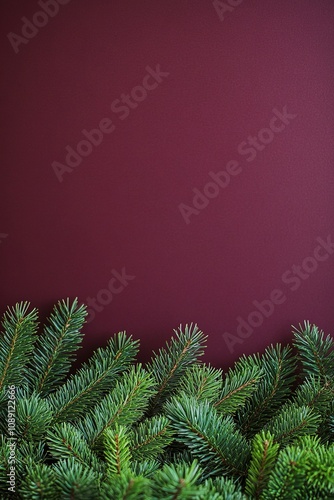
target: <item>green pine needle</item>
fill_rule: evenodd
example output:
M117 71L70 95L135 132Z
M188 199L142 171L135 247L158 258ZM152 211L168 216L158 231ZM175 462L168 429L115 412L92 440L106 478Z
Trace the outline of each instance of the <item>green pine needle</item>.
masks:
M199 402L193 397L188 397L185 393L181 396L175 397L165 405L165 411L167 416L172 422L172 426L177 433L177 440L188 447L194 457L198 459L203 466L209 467L212 474L222 473L223 474L229 473L239 475L245 474L247 461L249 460L250 452L249 446L246 440L236 428L235 424L230 416L220 416L216 410L207 401Z
M153 494L155 499L172 500L176 499L193 500L200 499L200 492L197 486L198 481L201 475L201 470L196 460L191 465L181 464L166 465L156 473L154 482L152 484Z
M107 428L103 434L105 459L107 464L107 473L110 480L115 475L119 475L124 472L130 471L130 464L131 458L129 433L126 427L120 425L116 425L115 428Z
M101 496L99 500L153 500L151 495L150 480L142 476L136 476L129 471L125 471L118 475L114 475L112 479L103 483L101 486Z
M41 500L46 499L55 500L59 498L59 494L56 490L55 481L55 474L51 467L44 464L33 464L28 469L26 477L24 479L20 488L20 493L23 499L30 500Z
M91 468L98 473L103 472L104 466L103 462L101 462L91 449L81 432L69 423L63 423L59 424L56 424L48 430L47 439L50 454L57 460L69 458L74 458L82 464Z
M74 458L67 459L58 461L53 467L55 479L55 490L58 494L58 498L62 500L99 500L99 484L100 478L93 470L83 465Z
M190 365L180 382L180 391L194 397L199 400L203 400L214 401L218 399L222 389L222 376L223 372L208 365L201 363Z
M17 397L16 416L16 429L15 433L18 438L28 440L42 440L45 436L46 430L52 419L52 411L48 400L42 399L38 394L34 393L28 397Z
M170 422L165 416L155 416L150 419L146 419L145 421L140 423L138 427L134 429L131 438L131 452L132 456L135 460L152 459L163 453L165 447L169 445L173 440L173 431L171 427Z
M287 403L282 409L265 427L265 429L272 433L275 437L275 441L280 443L283 447L293 441L298 437L306 435L314 435L317 431L321 418L320 416L307 406L297 406L293 403Z
M295 339L294 344L297 348L299 352L299 356L304 370L304 375L314 375L326 381L329 379L334 379L334 341L328 334L325 338L324 332L315 325L311 325L309 321L305 321L303 327L300 323L298 328L293 327L293 331Z
M81 329L87 314L85 305L79 306L76 298L71 304L70 299L60 301L55 305L47 324L45 325L43 334L39 336L37 343L31 362L31 368L29 372L29 386L44 396L56 389L66 376L72 363L75 359L75 354L81 343L83 336Z
M109 340L107 347L97 349L89 361L83 364L76 374L72 375L63 386L62 386L54 393L50 395L50 400L54 413L54 422L72 421L85 415L115 384L121 373L126 370L133 361L138 351L137 342L126 336L125 332L120 332Z
M37 320L38 318L37 309L27 312L31 303L25 302L19 302L14 307L8 308L3 317L2 325L3 329L3 333L0 337L0 392L8 385L13 385L18 386L25 380L27 371L26 366L33 349L38 325Z
M92 447L97 445L102 434L107 427L112 427L117 424L126 426L134 424L143 414L147 408L150 397L154 394L154 379L152 375L142 368L141 363L131 368L129 372L125 372L116 384L115 388L97 404L86 418L77 424L78 427L83 433Z
M148 370L155 375L157 385L157 393L152 399L150 406L150 415L159 411L166 400L175 393L179 386L181 377L185 375L187 368L198 360L204 353L205 342L207 337L203 333L197 326L191 324L190 326L186 325L183 332L181 324L178 330L174 330L176 336L171 339L170 343L166 343L166 348L160 349L158 354L154 354L151 362L148 366Z
M299 406L305 405L313 409L323 417L326 417L330 409L334 396L334 382L324 381L319 377L313 375L309 375L304 379L303 383L299 385L293 397L294 403Z
M253 438L252 451L251 459L246 480L245 492L250 498L259 499L268 482L270 474L275 464L279 449L279 444L274 443L274 436L269 432L262 431Z
M263 373L258 366L254 366L247 368L240 368L237 364L237 368L228 372L225 377L222 390L217 401L215 401L214 406L221 415L233 414L244 405L247 399L249 399L256 389Z
M258 354L246 357L244 355L235 365L238 369L243 370L252 369L255 365L263 372L263 376L258 383L257 389L236 414L236 419L242 431L246 436L251 438L257 433L261 431L265 425L270 419L282 406L291 392L292 385L295 379L296 361L292 354L292 350L289 346L282 348L280 344L267 348L262 356Z

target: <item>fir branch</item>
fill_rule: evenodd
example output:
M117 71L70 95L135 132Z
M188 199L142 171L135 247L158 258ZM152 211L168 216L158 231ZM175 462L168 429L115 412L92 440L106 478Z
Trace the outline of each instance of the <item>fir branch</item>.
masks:
M120 378L116 384L115 388L97 404L89 415L83 420L76 425L81 430L92 447L96 446L102 434L107 427L111 427L117 424L126 426L134 424L143 414L147 408L149 399L154 393L154 377L143 368L140 363L133 367Z
M238 409L244 405L247 399L254 393L263 374L262 370L257 366L241 368L237 365L235 369L228 372L223 383L223 387L218 399L214 404L214 406L220 414L234 414Z
M247 500L247 498L242 492L241 485L236 479L224 477L220 477L212 478L207 479L203 484L211 489L209 495L204 496L202 500Z
M328 381L324 381L319 377L312 375L310 375L305 378L303 382L297 389L292 399L295 404L299 406L305 405L313 409L323 417L326 417L331 406L334 396L334 385Z
M181 377L185 374L186 370L189 366L197 361L198 357L202 356L204 352L205 342L207 337L201 332L195 324L190 326L186 325L183 333L181 324L178 330L174 330L175 334L170 343L166 343L166 348L159 349L159 354L154 353L151 363L148 364L148 368L155 376L157 383L157 393L152 399L150 404L149 415L152 415L160 410L167 398L174 394L178 387Z
M268 500L275 499L283 499L287 500L304 498L311 499L321 499L326 500L333 497L334 491L334 446L326 446L322 444L317 436L302 436L296 440L294 444L288 446L279 453L277 462L271 474L268 486L264 493L263 498Z
M50 454L59 461L59 459L74 458L85 466L91 467L96 472L101 474L104 470L104 465L93 452L81 432L69 423L63 423L59 424L55 424L52 428L48 430L47 438Z
M96 350L90 360L82 365L78 372L70 377L65 384L49 397L54 413L54 421L58 423L64 421L70 421L81 417L95 405L115 384L120 374L128 368L130 364L134 359L138 349L138 341L134 341L131 337L127 337L125 332L121 332L110 339L105 349L100 348Z
M44 438L46 431L52 419L52 411L48 401L41 398L38 394L34 393L28 397L18 397L16 409L16 435L22 440L40 440Z
M132 459L131 465L131 469L132 473L136 476L141 476L151 478L155 475L156 471L160 469L161 468L161 464L158 460L146 459L142 459L138 460ZM132 449L131 452L132 454Z
M100 496L99 491L99 487L100 477L92 470L83 465L74 458L68 458L70 459L61 460L53 465L53 469L55 478L55 490L58 494L58 498L62 500L99 500Z
M314 435L317 431L321 418L320 416L307 406L297 406L293 403L288 403L283 407L281 411L266 424L265 429L272 433L275 437L275 442L279 442L283 446L287 445L296 439L296 438L307 434Z
M304 375L315 375L326 381L334 378L334 342L330 335L324 336L324 332L315 325L311 325L309 321L304 321L304 327L299 323L299 329L293 326L293 332L295 339L294 344L297 348L299 352L299 356L303 366L304 371Z
M306 478L307 493L314 498L326 498L324 499L334 498L334 445L327 447L320 445L319 446L310 448L308 452L309 466L309 472Z
M46 499L51 500L55 500L59 498L59 494L56 490L55 481L55 477L53 469L45 464L33 464L27 469L27 473L20 486L20 493L23 499L30 500L42 500Z
M107 465L107 474L110 480L112 479L114 475L119 475L130 470L131 453L130 450L130 439L126 427L116 425L115 428L108 428L103 432L104 449L104 453Z
M303 489L305 478L309 471L309 466L307 462L307 451L297 446L288 446L280 452L275 467L272 472L269 479L268 485L263 495L264 500L271 500L275 499L280 500L293 500L303 498L300 494Z
M222 370L213 368L209 365L199 363L190 366L186 371L185 375L180 381L180 391L186 393L190 396L194 396L197 400L204 400L213 401L217 400L222 389Z
M165 408L165 412L167 416L172 422L172 426L177 433L177 440L189 447L193 456L198 459L203 466L209 466L211 474L223 473L229 473L239 475L244 475L246 471L246 465L250 455L250 451L249 446L246 440L237 429L230 415L225 417L219 415L215 409L207 401L199 402L193 397L187 397L187 395L183 394L166 403Z
M100 500L151 500L150 480L142 476L136 476L127 470L118 475L113 476L112 480L101 483Z
M236 419L242 431L247 437L252 437L261 430L268 420L279 410L291 391L291 387L295 379L295 359L292 355L292 351L289 346L282 348L280 344L267 348L262 356L257 354L252 356L247 357L243 356L235 365L238 369L248 369L256 366L263 371L263 376L259 381L257 389L236 414Z
M71 304L69 299L58 302L55 306L47 324L45 325L43 334L39 336L37 343L30 365L29 375L28 379L31 390L35 390L45 396L54 390L62 383L68 372L72 363L76 358L75 354L79 347L84 335L80 332L87 314L85 305L79 306L76 298Z
M133 430L131 437L131 454L134 460L153 459L155 458L163 452L165 447L171 443L173 439L173 432L168 419L164 416L155 416L150 419L145 419L145 421L139 424L139 426Z
M19 386L26 377L26 365L32 352L38 325L37 321L38 317L36 308L28 313L28 309L30 305L28 302L20 302L11 308L9 307L5 313L2 322L3 332L0 338L0 392L4 389L6 385L12 385Z
M171 465L167 464L156 473L152 487L154 499L158 499L163 498L167 500L188 499L196 500L200 498L199 491L197 483L201 475L201 470L196 460L191 465L181 464L183 463Z
M268 432L263 431L254 437L252 447L252 454L247 476L246 481L245 492L249 498L259 499L268 482L270 474L275 464L278 453L279 447L278 443L274 443L274 436Z

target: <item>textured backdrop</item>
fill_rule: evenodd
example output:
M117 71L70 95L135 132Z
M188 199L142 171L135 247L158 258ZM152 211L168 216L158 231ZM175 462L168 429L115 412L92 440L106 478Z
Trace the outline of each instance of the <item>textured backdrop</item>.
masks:
M333 334L334 261L333 160L334 1L330 0L139 0L3 0L1 4L2 68L1 110L2 120L1 218L0 231L1 285L0 311L22 299L41 308L43 318L57 299L77 296L90 307L82 360L114 332L125 329L141 340L141 359L147 359L151 350L160 347L180 323L195 322L209 335L206 359L216 366L226 367L242 354L260 350L272 342L288 342L291 325L307 319Z

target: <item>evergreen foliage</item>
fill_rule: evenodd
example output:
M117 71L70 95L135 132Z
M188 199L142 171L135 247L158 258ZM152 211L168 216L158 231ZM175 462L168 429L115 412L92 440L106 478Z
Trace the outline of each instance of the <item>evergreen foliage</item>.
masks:
M326 499L334 498L334 340L308 321L293 330L293 346L270 345L263 354L243 356L226 373L200 361L207 337L194 325L180 326L170 341L144 366L136 361L139 344L124 332L111 336L105 348L100 348L74 373L69 372L83 338L82 329L86 315L86 307L68 299L57 303L42 331L38 332L37 309L29 310L29 303L20 303L4 313L0 343L0 498L37 499L167 500ZM15 464L15 492L9 491L9 472ZM15 394L15 409L7 404ZM14 417L15 427L8 425Z

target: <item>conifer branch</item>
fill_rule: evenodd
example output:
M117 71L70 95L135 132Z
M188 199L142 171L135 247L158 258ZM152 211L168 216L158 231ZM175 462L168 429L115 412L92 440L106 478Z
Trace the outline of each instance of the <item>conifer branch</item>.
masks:
M130 364L133 361L138 349L137 346L138 342L126 337L125 332L121 332L110 339L105 349L98 348L88 363L84 363L77 373L71 376L64 385L59 388L56 392L50 395L50 400L54 413L54 421L59 423L68 420L70 421L81 417L97 403L99 399L105 395L116 382L119 376Z
M249 498L253 498L257 499L261 498L262 494L266 487L269 479L270 474L275 464L279 449L279 445L274 442L274 436L268 432L263 431L254 437L252 447L252 454L247 476L246 481L245 492Z
M166 403L165 408L166 415L172 421L172 426L177 433L177 440L184 444L190 449L193 456L199 460L202 465L207 466L209 461L211 473L228 473L240 475L244 475L246 470L246 465L249 459L250 453L249 445L246 440L237 429L230 415L225 417L219 415L215 409L206 401L200 402L192 397L183 394Z
M173 432L168 419L163 416L155 416L150 419L146 419L144 422L140 423L138 427L134 429L131 438L131 451L132 457L136 460L148 459L152 460L162 453L165 447L171 443L173 439Z
M71 424L67 423L60 423L62 424L57 424L48 430L47 439L49 450L52 456L57 459L75 458L78 461L85 466L91 467L95 472L102 473L104 470L104 463L100 461L93 451L91 449L84 437L82 433Z
M31 369L29 372L29 386L44 396L53 391L63 381L69 370L72 363L75 359L75 354L79 347L83 337L81 330L87 313L84 305L79 306L76 298L71 305L70 299L59 301L54 308L42 335L38 339L37 344L31 362Z
M19 386L25 378L26 372L26 365L32 352L38 325L37 320L37 310L34 309L28 313L28 309L30 305L28 302L17 303L15 307L8 308L3 317L2 325L3 332L0 338L0 391L4 390L6 385L12 385Z
M321 418L321 417L310 408L306 406L301 406L299 407L292 403L287 403L282 409L265 427L265 429L275 436L275 441L284 446L290 443L298 437L308 434L309 435L314 435L317 431Z
M180 381L180 392L186 392L189 396L193 396L199 400L204 400L213 401L217 400L222 389L223 380L222 379L222 370L213 368L209 365L200 363L191 365L186 371L185 374Z
M324 332L318 329L317 325L311 325L309 321L304 321L304 327L299 324L299 329L293 326L293 331L295 339L294 344L297 348L299 352L299 356L303 366L305 375L314 375L319 377L323 380L334 379L334 341L328 334L325 338Z
M129 436L126 427L117 425L114 429L108 428L103 432L104 446L104 450L107 467L107 473L110 479L115 475L119 475L130 470L130 463L131 457Z
M107 427L111 427L117 424L126 426L134 424L143 414L147 408L150 397L154 394L154 379L152 375L142 368L141 363L133 367L120 378L116 384L115 388L106 396L102 400L82 421L77 424L78 428L83 432L93 449L97 444L102 434Z
M289 346L283 348L279 345L268 347L262 356L256 355L241 358L235 365L240 369L246 369L256 366L264 372L263 378L259 380L257 389L253 394L246 402L243 408L238 411L236 416L238 424L244 433L249 437L253 437L277 411L290 393L292 385L295 379L295 373L296 363Z
M202 356L204 352L205 342L207 337L201 332L196 325L186 325L183 333L181 325L178 330L174 330L176 336L171 339L170 344L166 343L166 349L160 349L149 364L148 369L155 375L157 383L157 392L151 401L150 406L149 415L152 415L160 409L167 398L174 394L178 387L179 382L189 366L197 361L198 357Z
M222 414L234 414L239 408L243 406L248 398L253 394L256 389L263 372L256 366L248 368L237 368L228 372L225 377L222 390L217 401L215 401L213 406Z

